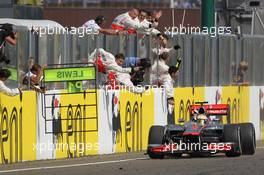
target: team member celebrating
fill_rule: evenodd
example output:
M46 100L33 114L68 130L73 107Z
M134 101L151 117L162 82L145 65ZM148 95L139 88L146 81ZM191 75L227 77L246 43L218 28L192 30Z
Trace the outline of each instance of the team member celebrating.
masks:
M131 10L125 13L119 15L114 19L112 23L111 28L117 30L127 30L128 32L128 34L135 34L138 29L146 29L151 28L151 24L147 23L148 24L142 23L140 23L137 18L139 14L139 11L136 9L131 9Z
M143 93L144 89L143 88L139 88L134 86L130 79L130 73L133 73L140 70L142 68L138 67L134 67L123 68L122 66L124 63L125 58L123 54L118 54L115 56L101 48L99 49L95 49L93 53L90 55L89 60L97 64L99 72L108 74L108 85L109 85L114 89L118 88L121 86L125 86L126 89L132 92L137 93Z
M105 24L105 20L104 16L97 16L95 19L89 20L82 25L82 27L83 27L93 30L93 32L99 32L105 34L112 35L116 35L124 33L123 31L115 30L111 29L107 29L103 28L104 22Z
M21 90L19 88L11 89L7 87L4 83L11 75L11 72L7 69L0 69L0 92L1 92L9 96L13 96L17 95L21 93Z

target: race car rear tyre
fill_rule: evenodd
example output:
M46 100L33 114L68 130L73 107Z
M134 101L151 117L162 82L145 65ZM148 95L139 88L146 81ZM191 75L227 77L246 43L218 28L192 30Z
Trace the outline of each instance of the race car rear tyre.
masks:
M226 143L234 143L234 144L231 150L225 153L226 156L229 157L236 157L241 155L241 144L240 133L240 129L238 125L234 124L227 124L229 125L224 125L223 136L225 144Z
M242 154L245 155L253 155L255 153L256 147L255 131L254 126L252 123L240 123L242 124L238 124L240 128L241 138L241 142Z
M151 144L160 145L164 144L164 133L165 127L163 126L152 126L149 131L148 142L149 146ZM163 159L164 157L165 156L161 153L154 153L150 151L149 150L148 148L148 154L150 158L155 159Z

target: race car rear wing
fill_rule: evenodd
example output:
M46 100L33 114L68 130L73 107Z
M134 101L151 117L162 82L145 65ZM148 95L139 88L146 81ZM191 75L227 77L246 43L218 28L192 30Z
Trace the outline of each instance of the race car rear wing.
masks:
M206 114L209 115L228 115L229 113L229 105L227 104L207 104L203 105L191 105L189 109L190 110L190 114L192 115L196 112L194 111L199 111L200 108L203 108L204 109Z

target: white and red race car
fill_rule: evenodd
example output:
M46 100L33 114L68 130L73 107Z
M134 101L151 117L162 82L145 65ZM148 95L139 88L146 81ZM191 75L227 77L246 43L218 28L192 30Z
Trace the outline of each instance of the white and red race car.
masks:
M204 104L208 102L198 102L194 105L191 105L189 109L190 113L190 121L186 122L183 121L183 125L179 124L162 126L152 126L149 131L147 154L148 154L150 158L157 159L164 158L165 155L172 155L179 158L183 154L188 154L191 156L195 156L212 155L218 153L225 153L226 156L231 157L243 155L254 155L256 147L255 130L252 123L228 124L223 124L223 117L225 116L229 118L229 104Z

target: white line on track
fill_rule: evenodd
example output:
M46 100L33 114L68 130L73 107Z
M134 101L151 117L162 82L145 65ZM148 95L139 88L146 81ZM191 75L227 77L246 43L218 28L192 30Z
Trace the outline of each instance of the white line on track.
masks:
M258 149L264 149L264 147L255 147Z
M0 171L0 173L8 173L15 172L28 171L37 170L52 169L56 169L72 167L86 166L95 165L105 164L118 163L131 161L140 160L144 160L149 158L135 158L133 159L128 159L118 160L108 161L94 162L78 164L63 165L55 166L41 167L27 168L21 169L5 170Z

